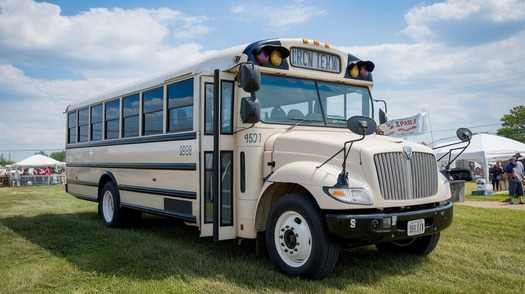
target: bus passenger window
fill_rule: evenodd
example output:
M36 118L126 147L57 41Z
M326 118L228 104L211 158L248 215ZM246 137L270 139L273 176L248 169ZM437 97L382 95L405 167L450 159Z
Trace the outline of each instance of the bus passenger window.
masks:
M102 104L97 104L99 105L92 106L91 109L91 124L90 137L91 141L97 141L102 140Z
M89 108L85 108L80 110L79 111L78 133L79 135L78 142L87 142L88 140L88 127L89 123L88 119L89 119Z
M162 134L163 132L163 86L158 88L143 92L143 135L147 135Z
M75 110L74 112L72 112L68 113L68 143L76 143L77 139L77 114Z
M193 79L190 79L172 84L167 86L168 108L168 132L188 131L193 129Z
M121 100L117 99L112 101L106 102L105 107L105 139L112 139L119 138L120 124L119 122L120 118L120 101Z
M139 135L139 94L135 94L123 98L123 115L122 113L123 119L123 137L133 137Z

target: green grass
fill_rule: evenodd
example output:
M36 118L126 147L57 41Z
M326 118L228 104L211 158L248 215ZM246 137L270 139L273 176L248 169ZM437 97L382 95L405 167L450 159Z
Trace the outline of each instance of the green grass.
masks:
M213 242L210 238L199 238L197 229L174 220L151 216L147 216L140 227L129 229L112 229L104 227L97 214L96 203L79 200L65 193L62 186L0 188L0 293L252 293L525 293L525 213L521 211L455 206L454 224L443 232L437 249L426 258L381 254L372 246L342 251L336 268L323 280L311 281L288 277L275 270L268 257L255 257L254 241L245 241L239 245L234 241Z
M468 181L470 182L465 182L465 200L472 201L490 201L505 202L509 202L509 194L508 190L504 191L492 191L493 195L483 196L472 195L472 191L476 191L477 189L477 185L475 181ZM515 201L517 201L517 198L515 198Z

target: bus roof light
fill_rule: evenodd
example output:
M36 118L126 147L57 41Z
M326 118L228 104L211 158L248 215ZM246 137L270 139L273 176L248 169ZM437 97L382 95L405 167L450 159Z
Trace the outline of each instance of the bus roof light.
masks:
M259 52L257 53L256 54L256 58L257 62L261 65L265 65L268 63L269 57L269 53L267 48L261 48Z
M357 78L359 74L362 78L366 78L368 75L368 73L373 71L375 67L374 63L370 61L358 61L356 62L352 62L348 64L347 69L349 75L353 78Z
M266 65L270 61L273 66L278 67L282 64L282 60L286 58L290 55L290 51L287 48L280 46L265 45L254 50L257 62L261 65Z

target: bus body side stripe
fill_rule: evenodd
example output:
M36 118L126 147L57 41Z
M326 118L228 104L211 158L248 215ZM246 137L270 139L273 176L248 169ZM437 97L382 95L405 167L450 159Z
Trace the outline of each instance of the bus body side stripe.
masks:
M196 199L196 192L188 191L176 190L166 189L150 188L138 186L124 185L119 185L119 190L139 193L159 195L170 197L184 198L189 199Z
M195 163L122 163L100 162L67 162L66 165L68 167L79 167L100 168L115 169L119 168L126 169L137 169L160 170L188 170L193 171L197 168Z
M190 191L177 190L169 189L162 189L142 187L138 186L124 185L119 185L119 190L131 192L147 194L160 195L170 197L182 198L191 199L196 199L197 197L196 192ZM98 187L98 182L92 182L73 180L69 180L67 184L73 184L77 185L94 187Z
M113 146L134 144L153 143L161 142L174 141L195 140L197 137L196 132L188 132L190 133L170 134L154 136L133 137L129 138L113 139L98 141L94 141L82 143L70 143L66 145L66 149L71 149L91 147Z

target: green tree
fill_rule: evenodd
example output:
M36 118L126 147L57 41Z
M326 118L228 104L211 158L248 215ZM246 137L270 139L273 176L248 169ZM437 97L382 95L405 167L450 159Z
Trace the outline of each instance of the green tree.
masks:
M502 124L502 128L497 130L497 135L509 138L520 142L525 143L525 105L514 106L510 111L510 114L505 114L501 120Z
M5 158L4 154L0 154L0 166L11 165L9 164L14 164L15 162Z
M45 151L42 150L37 153L35 153L35 155L40 154L41 155L48 156Z
M66 152L64 151L60 151L62 152L52 152L49 157L50 157L56 160L61 162L65 162L66 160L65 161L66 156Z

